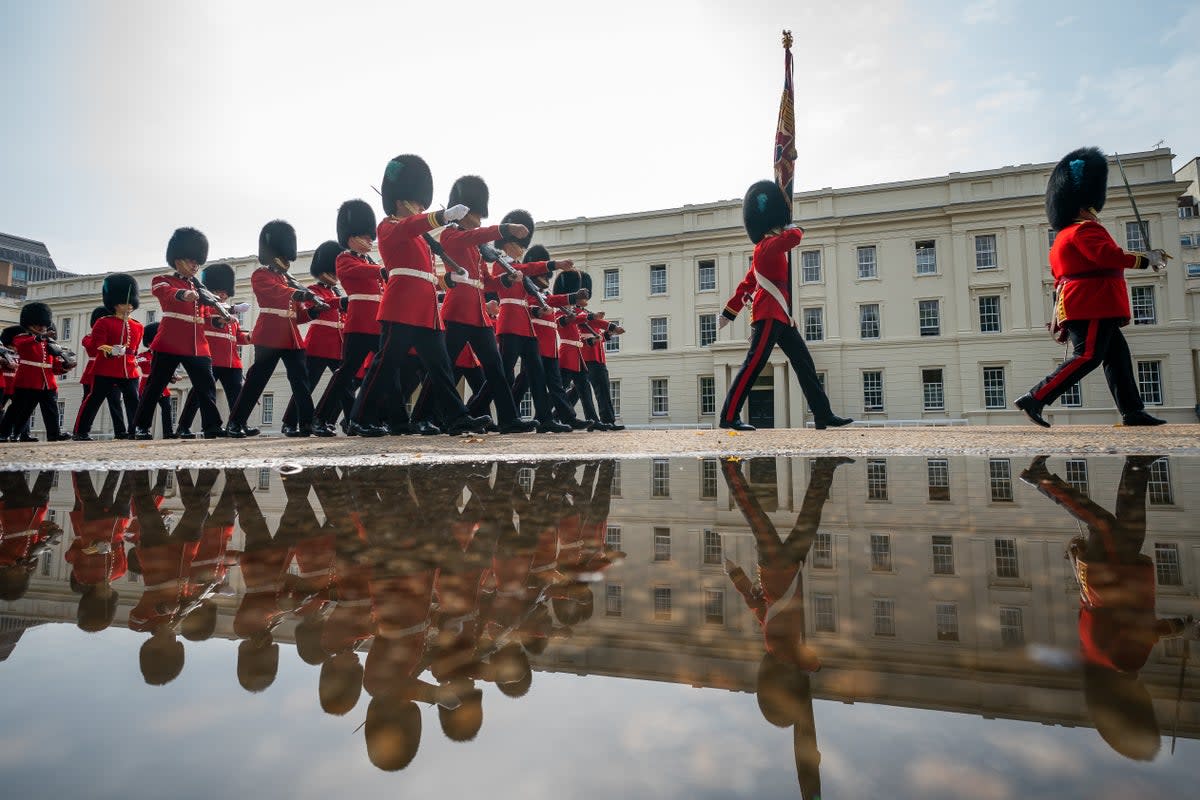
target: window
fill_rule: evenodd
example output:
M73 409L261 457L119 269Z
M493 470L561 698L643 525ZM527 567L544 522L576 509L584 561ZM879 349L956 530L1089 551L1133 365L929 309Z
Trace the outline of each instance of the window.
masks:
M803 283L818 283L822 280L821 271L821 252L818 250L801 251L801 278Z
M1087 461L1084 459L1068 459L1065 463L1065 479L1067 483L1085 495L1089 495L1089 482Z
M918 301L919 331L921 336L940 336L940 305L937 299Z
M700 499L714 499L717 497L718 485L718 464L716 458L704 458L701 463L701 472L700 495Z
M621 383L619 379L617 380L610 380L610 392L614 415L618 420L621 416Z
M147 325L155 322L157 318L157 310L147 310L147 316L146 323Z
M532 494L535 477L535 469L528 467L521 467L517 473L517 482L523 492L527 495Z
M1200 277L1200 263L1186 263L1186 273L1188 278Z
M937 575L955 575L953 538L948 535L933 535L931 541L933 564L933 573Z
M934 240L926 240L915 242L916 260L916 275L931 275L937 273L936 244Z
M936 603L935 608L936 633L938 641L959 641L957 607L955 603Z
M665 264L650 265L650 295L665 295L667 292L667 269Z
M535 415L535 410L532 396L530 391L526 390L521 399L518 405L519 415L523 418L531 418Z
M979 329L981 333L998 333L1002 331L1001 322L1000 297L993 295L978 297L979 317Z
M1002 409L1006 407L1005 374L1005 367L983 367L983 386L985 407L989 409Z
M892 572L892 559L890 545L890 534L872 534L870 538L871 566L872 571L881 572Z
M857 257L858 279L874 279L878 277L877 260L877 250L875 246L861 246L857 248Z
M664 378L655 378L651 380L651 386L652 416L666 416L669 414L668 391L668 379Z
M1059 404L1063 407L1082 407L1083 403L1082 390L1082 383L1076 383L1059 397Z
M704 598L705 624L724 625L724 591L717 589L706 589L704 592Z
M806 341L822 341L824 337L823 314L823 308L818 307L816 308L803 308L803 323L804 337Z
M663 317L653 317L650 319L651 341L651 350L666 350L668 347L668 333L667 318Z
M1155 291L1153 286L1132 286L1131 291L1132 321L1136 325L1150 325L1156 323Z
M812 565L813 569L833 569L833 562L832 535L829 533L817 533L812 548Z
M699 346L704 347L708 346L717 340L717 325L715 313L699 314L699 331L698 340Z
M1177 586L1182 585L1178 545L1174 544L1155 543L1154 547L1156 575L1158 585Z
M603 272L604 286L604 299L615 299L620 297L620 273L619 269L605 269Z
M880 308L879 304L865 304L859 306L860 328L860 339L880 339Z
M71 340L73 318L69 317L65 317L61 319L62 325L61 329L59 332L59 338L64 341Z
M1047 231L1048 250L1053 247L1056 237L1056 231L1052 229Z
M605 341L605 349L606 353L615 353L620 352L620 336L615 334L611 334ZM620 319L613 319L607 321L611 322L614 326L620 326Z
M1181 234L1180 239L1180 246L1184 248L1193 247L1193 237L1189 234Z
M884 407L883 382L882 371L875 370L862 372L864 411L883 411Z
M620 551L622 548L622 528L618 525L606 525L605 544L605 549L613 551Z
M56 405L56 414L60 431L61 433L65 428L65 413L66 405L65 401L58 401Z
M652 476L651 497L670 497L670 465L668 459L654 459L652 463Z
M872 603L874 626L874 636L895 636L894 603L893 599L881 599L875 598Z
M270 489L271 471L269 468L263 468L258 470L258 478L257 485L259 490L265 491Z
M1173 505L1173 498L1169 470L1169 462L1164 458L1153 462L1150 466L1150 477L1147 488L1148 501L1150 505Z
M921 369L923 390L923 410L928 411L941 411L945 409L944 394L943 372L941 368Z
M622 473L621 466L622 462L618 460L613 462L612 480L610 493L612 497L622 497L622 486L621 479Z
M653 529L654 561L669 561L671 558L671 536L669 528L664 528L656 527Z
M1163 405L1163 389L1161 379L1161 362L1156 360L1137 362L1137 370L1139 390L1144 402L1149 405Z
M949 473L948 460L943 458L932 458L927 460L927 475L928 497L930 501L946 502L950 501L949 488Z
M975 236L975 257L977 270L994 269L998 267L997 254L997 238L994 233Z
M606 586L605 604L606 610L606 616L619 617L623 615L623 589L622 585L616 584L610 584Z
M1189 206L1180 206L1178 210L1178 215L1180 219L1187 219L1197 216L1197 211L1195 206L1187 205Z
M1011 463L1009 459L990 459L988 463L990 495L992 502L1013 502L1013 496L1011 474Z
M54 554L48 551L43 553L40 562L40 574L43 576L49 576L51 573L51 569L54 559Z
M262 395L261 400L261 416L260 423L264 426L268 426L273 424L274 405L274 394L269 392Z
M999 617L1001 641L1004 646L1016 646L1024 644L1024 637L1022 613L1021 609L1017 607L1000 607L999 612Z
M1147 246L1146 242L1148 238L1148 226L1144 221L1140 228L1137 221L1125 222L1126 239L1127 243L1126 250L1135 251L1147 250Z
M654 618L657 620L670 620L672 613L672 606L671 589L668 587L656 587L654 590Z
M701 376L699 379L699 407L700 415L705 416L714 415L716 411L715 380L714 376Z
M703 530L703 560L704 564L711 564L720 565L724 563L724 557L722 539L720 534L710 529Z
M836 618L834 606L834 598L830 595L813 595L814 628L816 632L836 633Z
M715 291L717 287L716 272L716 264L715 260L709 259L698 261L697 270L697 290L701 292L708 291Z
M867 500L886 501L888 497L887 461L883 459L868 459L867 464Z
M1019 578L1019 570L1017 550L1015 540L1010 538L996 538L994 541L995 563L996 576L1000 578Z

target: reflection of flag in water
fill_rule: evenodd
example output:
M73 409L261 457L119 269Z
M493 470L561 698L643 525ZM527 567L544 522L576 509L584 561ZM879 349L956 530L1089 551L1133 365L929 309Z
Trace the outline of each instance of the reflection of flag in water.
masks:
M790 200L793 193L794 166L796 158L793 79L793 62L790 48L792 41L790 31L783 31L783 46L785 50L785 80L780 104L773 155L775 179Z

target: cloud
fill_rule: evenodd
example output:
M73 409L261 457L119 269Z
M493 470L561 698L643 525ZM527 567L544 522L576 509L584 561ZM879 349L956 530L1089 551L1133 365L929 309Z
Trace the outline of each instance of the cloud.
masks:
M978 0L967 5L963 10L962 17L964 22L969 25L1000 22L1001 18L1000 0Z

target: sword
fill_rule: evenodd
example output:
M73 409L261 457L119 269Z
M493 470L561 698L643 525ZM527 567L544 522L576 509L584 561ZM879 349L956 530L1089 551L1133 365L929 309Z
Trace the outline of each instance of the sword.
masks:
M1135 216L1135 219L1140 231L1147 251L1152 250L1149 228L1143 221L1137 206L1132 190L1118 153L1114 152L1114 158L1121 174L1126 191ZM1159 267L1155 267L1155 272L1159 271Z

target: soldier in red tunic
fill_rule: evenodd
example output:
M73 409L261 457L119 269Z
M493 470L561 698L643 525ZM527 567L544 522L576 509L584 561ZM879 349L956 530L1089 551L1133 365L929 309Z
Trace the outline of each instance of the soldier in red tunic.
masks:
M155 322L144 325L142 341L143 346L147 348L138 355L136 361L142 376L139 382L138 390L139 396L139 405L145 396L146 388L154 354L150 347L155 339L159 329L160 323ZM170 385L177 382L179 377L175 372L168 378L168 383L154 401L162 415L163 439L169 439L176 438L173 429L173 416ZM153 425L153 408L150 413L148 424Z
M215 381L219 382L224 391L227 405L231 408L239 395L244 382L243 367L240 355L240 347L250 343L250 337L242 328L236 316L231 316L228 320L221 314L209 314L204 332L212 356L212 370ZM210 264L202 270L200 277L202 283L221 303L225 303L235 295L235 274L232 266L226 263ZM178 422L178 437L182 439L195 439L190 428L199 407L198 394L190 392L180 412ZM233 314L244 313L250 309L250 303L239 303L229 307Z
M125 533L131 521L131 495L134 482L132 474L111 471L106 475L100 492L96 493L89 471L80 471L72 474L75 493L75 506L70 514L74 537L64 557L71 566L70 584L73 590L81 593L76 617L79 628L88 632L97 632L105 629L112 623L120 594L112 584L127 573Z
M295 229L285 221L275 220L265 224L260 233L258 261L262 266L251 275L251 285L259 305L259 315L251 338L254 344L254 362L247 373L246 380L230 414L225 434L236 439L257 435L260 429L247 427L247 421L279 361L283 360L298 412L297 427L284 435L306 438L312 434L313 408L309 389L303 340L298 329L298 314L311 317L302 304L313 303L309 308L326 308L310 290L294 288L285 276L297 254Z
M94 373L97 361L102 354L93 342L91 331L100 319L112 313L108 308L102 305L93 309L89 323L89 332L81 338L81 344L84 349L88 359L79 381L84 390L73 430L77 429L84 402L92 389ZM132 423L132 413L136 410L137 396L137 384L134 386L134 408L127 420L122 407L122 397L120 391L114 386L110 390L106 400L113 423L114 439L127 439L129 427Z
M1052 229L1057 232L1049 257L1056 290L1055 322L1066 331L1073 355L1014 404L1034 422L1044 427L1051 427L1041 412L1100 364L1125 426L1154 426L1165 422L1146 413L1134 372L1130 350L1121 330L1131 319L1131 309L1123 270L1161 268L1167 256L1160 249L1145 253L1129 253L1119 247L1097 219L1106 199L1108 160L1097 148L1083 148L1067 154L1052 171L1046 191L1046 211Z
M470 417L455 387L436 300L437 284L431 251L424 235L433 229L462 219L469 211L465 205L456 205L444 211L424 212L432 201L432 176L426 163L416 155L400 155L388 162L381 188L384 208L389 215L377 226L380 252L389 276L378 314L382 327L380 353L366 374L352 413L358 435L381 436L390 432L381 423L381 400L395 390L396 376L411 347L429 374L435 399L448 425L446 432L455 435L469 431L484 432L491 423L490 417ZM392 396L390 402L401 407L407 398Z
M575 415L573 405L567 397L559 362L559 318L565 315L564 309L574 307L575 303L587 300L590 296L590 276L576 271L561 272L556 278L554 293L544 298L549 309L545 309L532 297L527 302L538 345L539 354L547 389L547 394L557 421L577 430L588 428L588 424ZM550 255L543 245L538 244L531 247L524 256L527 263L551 261ZM522 397L527 389L529 375L524 370L517 378L513 390L514 397ZM535 286L544 291L550 288L545 276L539 275L531 279ZM574 289L568 292L559 289L567 278L574 279Z
M587 322L589 313L586 309L587 300L578 300L574 309L568 309L558 320L560 338L559 361L568 401L573 405L577 400L582 407L588 430L607 430L607 425L599 420L583 355L584 345L581 336L580 326Z
M589 313L586 321L579 323L580 333L583 343L582 354L588 379L596 399L596 404L600 425L594 429L616 431L623 430L625 426L616 423L615 409L612 400L610 378L606 362L606 343L613 337L625 332L619 325L604 319L604 311Z
M57 375L64 374L75 366L65 352L54 341L50 333L53 323L52 311L45 303L35 302L25 304L20 310L20 324L24 332L17 334L11 343L19 358L13 382L12 400L0 424L0 440L6 439L25 428L36 408L40 408L48 440L53 441L71 438L61 432L58 416L57 395Z
M304 340L306 369L310 396L326 370L335 376L340 366L344 347L344 308L350 300L339 290L336 272L336 260L343 249L339 242L330 240L319 245L314 252L310 266L310 274L317 281L308 287L315 299L304 304L303 310L309 319L309 326ZM283 418L283 430L285 434L296 429L297 421L296 400L294 396L289 402ZM343 393L341 410L348 414L353 401L352 394ZM314 435L319 425L324 426L314 408ZM317 302L324 304L323 308Z
M102 285L102 299L109 314L96 320L91 328L89 344L98 352L92 364L93 373L91 390L85 397L77 419L74 434L74 440L89 441L91 427L100 408L115 391L121 394L131 425L138 406L137 384L141 373L135 361L143 334L143 324L131 318L131 313L139 306L137 282L132 276L121 274L107 276Z
M161 330L150 346L154 353L134 421L134 439L145 440L153 438L150 428L155 407L178 367L182 365L192 383L192 390L200 405L204 438L215 438L223 435L220 415L216 405L211 353L205 334L206 319L201 307L202 303L196 276L208 255L208 242L204 234L194 228L180 228L173 233L167 247L166 260L175 273L154 277L150 288L162 308Z
M26 473L13 471L0 471L0 601L11 602L21 599L27 591L31 577L42 554L61 537L61 528L54 523L45 521L55 474L50 471L39 471L31 491Z
M718 327L723 328L735 319L749 297L751 301L751 334L749 351L731 385L722 410L719 427L751 432L755 427L742 421L739 415L753 385L777 344L781 347L793 367L818 429L848 425L852 419L838 417L832 412L828 398L820 383L813 360L791 314L791 288L788 252L799 244L804 234L803 229L792 223L792 202L774 181L759 181L751 186L744 197L743 207L744 227L755 246L751 266L718 319Z

